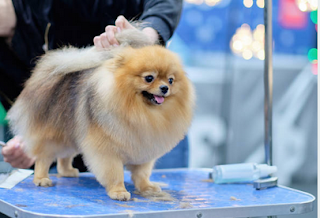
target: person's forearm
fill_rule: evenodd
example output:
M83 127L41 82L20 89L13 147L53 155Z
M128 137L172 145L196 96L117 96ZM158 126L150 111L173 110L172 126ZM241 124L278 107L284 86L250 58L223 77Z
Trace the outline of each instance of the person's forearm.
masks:
M143 0L144 4L144 11L139 19L145 22L147 26L152 28L156 30L159 35L159 39L161 44L165 44L173 34L179 22L180 17L182 9L182 0Z
M14 31L16 24L16 17L13 5L11 0L0 0L0 37L12 37L14 33Z

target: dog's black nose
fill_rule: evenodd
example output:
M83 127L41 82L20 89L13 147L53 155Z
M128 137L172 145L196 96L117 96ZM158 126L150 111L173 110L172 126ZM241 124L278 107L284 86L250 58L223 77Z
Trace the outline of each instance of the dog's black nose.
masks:
M167 88L169 87L165 85L161 85L160 88L161 92L164 94L166 94L169 88Z

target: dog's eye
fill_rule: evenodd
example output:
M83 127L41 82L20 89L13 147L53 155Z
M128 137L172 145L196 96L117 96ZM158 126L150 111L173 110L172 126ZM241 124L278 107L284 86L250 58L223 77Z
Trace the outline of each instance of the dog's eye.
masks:
M151 75L149 75L145 77L145 81L149 83L153 81L154 79L155 78Z
M169 78L169 80L168 78L169 84L173 84L173 80L175 80L173 78Z

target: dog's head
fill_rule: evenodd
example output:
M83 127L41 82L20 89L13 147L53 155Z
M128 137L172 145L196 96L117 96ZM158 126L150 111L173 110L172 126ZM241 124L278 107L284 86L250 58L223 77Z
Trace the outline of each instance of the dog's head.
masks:
M149 46L137 49L128 48L120 53L117 58L118 68L115 74L115 79L119 89L130 95L130 94L134 94L137 99L142 101L149 106L157 106L167 104L168 99L178 98L182 100L186 94L186 90L189 84L179 59L174 53L160 46Z
M106 61L101 67L97 69L93 75L94 83L97 83L96 89L98 94L92 96L98 96L96 103L101 112L101 117L106 115L105 123L110 123L110 120L117 120L112 128L120 123L125 124L126 128L132 127L135 131L139 131L143 134L153 134L153 137L159 137L159 132L163 133L162 137L175 138L180 140L190 124L192 117L195 97L194 88L185 73L177 55L163 47L154 45L140 48L135 48L127 47L119 49L112 59Z

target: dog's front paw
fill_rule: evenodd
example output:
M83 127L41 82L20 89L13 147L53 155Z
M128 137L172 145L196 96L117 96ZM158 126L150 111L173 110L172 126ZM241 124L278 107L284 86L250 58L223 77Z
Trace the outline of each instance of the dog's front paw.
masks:
M52 181L48 178L34 178L33 183L37 186L48 187L52 186Z
M67 170L60 170L58 176L61 177L79 177L79 170L75 168Z
M140 187L139 191L142 193L147 194L149 194L158 193L162 191L161 187L157 184L150 182L149 184L143 187Z
M109 191L108 194L111 199L122 201L126 201L130 200L131 196L131 194L129 192L125 191Z

